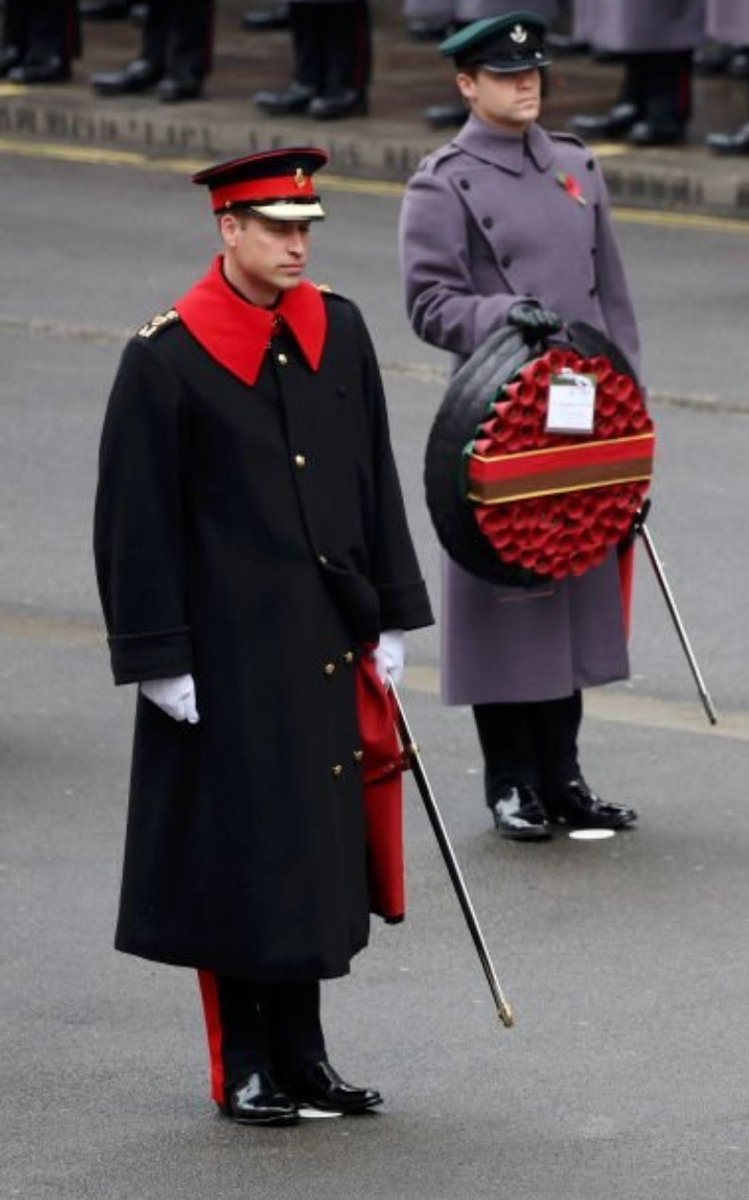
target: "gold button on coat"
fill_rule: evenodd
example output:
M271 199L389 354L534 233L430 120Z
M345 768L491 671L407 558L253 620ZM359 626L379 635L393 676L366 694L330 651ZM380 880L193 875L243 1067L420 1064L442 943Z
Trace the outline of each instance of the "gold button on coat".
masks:
M283 353L279 353L277 361L282 365L287 365L288 361L287 356Z
M363 757L363 750L358 749L353 751L353 757L354 761L358 763L362 761Z
M323 669L325 674L330 676L335 672L336 668L335 663L330 661L325 664Z
M326 555L322 553L318 555L318 561L322 566L326 566L328 563L328 559Z
M297 467L301 469L306 466L306 457L302 454L296 454L294 457L294 462Z
M355 656L353 651L349 650L344 653L343 658L346 663L349 664L353 663Z
M331 769L332 773L334 777L339 777L343 772L343 766L340 764L335 764Z

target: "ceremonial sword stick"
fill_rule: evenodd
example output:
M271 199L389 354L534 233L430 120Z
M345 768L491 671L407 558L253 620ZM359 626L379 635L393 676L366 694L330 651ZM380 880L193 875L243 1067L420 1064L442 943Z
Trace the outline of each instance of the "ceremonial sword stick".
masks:
M395 704L404 749L410 761L412 772L466 921L494 1000L499 1019L508 1028L514 1024L514 1017L510 1006L504 996L494 968L459 866L449 839L416 744L395 686L391 681L390 685Z
M652 566L695 681L701 701L711 724L717 724L717 715L698 665L661 563L659 559L651 535L645 524L650 505L649 499L635 517L634 530L643 540Z

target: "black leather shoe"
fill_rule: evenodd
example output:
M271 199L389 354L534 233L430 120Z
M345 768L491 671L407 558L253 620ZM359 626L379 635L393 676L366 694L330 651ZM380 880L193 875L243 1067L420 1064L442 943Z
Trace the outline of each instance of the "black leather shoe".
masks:
M423 110L423 116L425 120L431 127L436 129L462 126L465 122L468 115L468 111L465 105L461 103L454 104L443 104L430 106Z
M418 42L441 41L448 35L449 27L446 22L433 19L415 18L406 22L406 29L409 37Z
M252 98L255 105L269 115L280 116L306 112L309 108L315 94L311 86L294 81L286 89L274 91L270 90L261 90L255 93Z
M317 119L326 120L341 119L358 115L365 115L369 109L366 94L353 89L347 89L339 93L315 97L310 104L308 110L309 115Z
M613 106L608 112L600 115L592 115L584 114L573 117L570 122L570 128L582 138L617 138L625 136L637 121L639 114L635 105L626 103Z
M358 1087L346 1083L325 1059L314 1063L308 1064L291 1074L282 1076L286 1090L299 1107L309 1106L327 1112L338 1112L345 1115L363 1112L382 1103L383 1098L379 1092L373 1089Z
M203 93L202 82L197 80L187 80L170 77L163 77L156 86L156 94L161 103L174 103L201 98Z
M732 54L727 65L727 73L731 78L740 79L744 79L749 78L749 48L743 47Z
M502 836L512 840L527 841L548 840L552 835L552 829L540 800L534 789L528 785L521 784L516 787L511 787L497 798L491 806L495 826Z
M604 802L595 794L583 778L579 777L554 794L553 798L547 799L546 806L552 819L559 823L578 828L594 828L615 829L624 828L637 820L637 813L630 808Z
M269 9L247 10L241 18L241 27L252 32L262 32L289 28L290 21L288 4L280 4Z
M163 67L147 59L134 59L121 70L112 72L95 72L91 78L91 84L97 93L104 96L112 96L141 93L155 86L163 76Z
M0 49L0 77L4 76L13 68L19 64L21 60L21 56L17 47L12 45L6 45Z
M130 3L119 0L80 0L78 7L79 15L84 19L105 21L126 19L129 15Z
M219 1105L220 1111L240 1124L273 1125L294 1123L299 1120L298 1107L285 1092L281 1091L270 1074L264 1070L258 1070L250 1075L247 1080L230 1091L226 1103Z
M713 132L707 135L706 143L711 150L720 155L749 155L749 124L745 124L734 133Z
M27 59L9 70L6 76L10 82L27 85L64 82L68 81L71 77L70 62L58 55L51 55L45 58L33 59Z
M630 144L638 146L662 146L679 144L685 140L685 126L683 122L673 119L650 119L636 122L626 136L626 141Z

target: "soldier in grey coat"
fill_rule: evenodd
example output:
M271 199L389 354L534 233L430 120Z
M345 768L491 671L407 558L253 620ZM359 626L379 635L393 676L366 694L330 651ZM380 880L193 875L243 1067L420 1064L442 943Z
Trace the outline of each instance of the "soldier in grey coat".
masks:
M586 0L581 15L586 39L596 48L621 54L624 61L624 77L617 101L607 113L574 117L571 127L583 137L624 138L635 146L674 144L684 139L692 107L692 53L704 38L704 0L629 0L611 0L593 5Z
M749 46L749 0L707 0L707 35L719 42L739 48ZM709 147L718 154L749 154L749 120L732 133L720 132L709 133L706 140Z
M640 353L635 317L610 222L606 188L596 160L573 134L550 134L536 123L540 105L540 68L547 65L542 22L513 13L492 22L478 22L441 45L441 52L456 59L458 87L473 110L465 126L452 140L424 160L408 185L401 216L401 249L408 315L418 336L465 361L488 335L508 322L535 331L558 328L559 318L586 321L610 335L636 367ZM628 658L616 559L613 553L598 569L530 591L484 583L449 560L444 561L442 620L442 694L446 704L472 705L485 761L486 798L502 835L525 840L549 838L552 817L580 826L622 827L636 819L633 810L600 801L583 779L577 758L577 736L582 713L581 688L627 677ZM569 179L579 184L583 204L568 191Z

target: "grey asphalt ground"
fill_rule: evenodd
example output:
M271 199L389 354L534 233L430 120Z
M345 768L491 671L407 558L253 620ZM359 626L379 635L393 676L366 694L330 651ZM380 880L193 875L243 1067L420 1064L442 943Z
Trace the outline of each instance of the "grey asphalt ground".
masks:
M519 1021L512 1031L501 1030L417 795L408 792L409 918L400 929L379 925L350 977L324 989L331 1058L347 1077L383 1088L387 1104L377 1115L273 1131L241 1130L216 1117L210 1102L197 987L191 973L128 959L111 951L127 785L132 692L112 687L103 646L89 549L96 448L103 407L125 333L167 305L203 268L215 245L205 198L169 173L1 156L0 419L0 904L1 908L0 1195L35 1200L305 1197L554 1200L745 1200L749 1173L748 880L746 464L749 446L745 318L748 235L730 227L619 223L618 230L641 317L660 446L651 524L722 722L709 730L659 596L641 555L630 683L590 694L584 736L585 771L606 797L637 805L641 827L603 842L519 846L497 840L480 802L479 760L469 713L441 708L437 696L438 633L433 630L410 638L410 669L403 693L491 951ZM420 492L424 439L444 385L445 360L415 340L402 318L394 244L397 198L335 191L330 197L331 221L318 230L312 276L357 299L369 320L385 369L396 445L415 535L435 598L439 558Z

